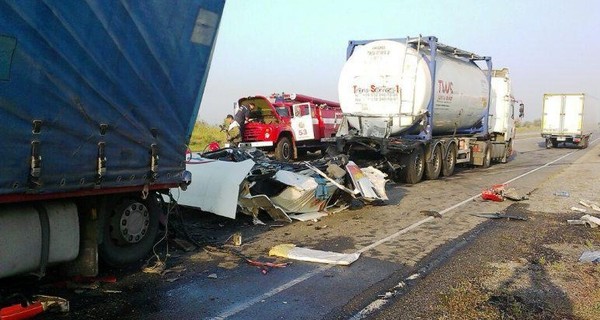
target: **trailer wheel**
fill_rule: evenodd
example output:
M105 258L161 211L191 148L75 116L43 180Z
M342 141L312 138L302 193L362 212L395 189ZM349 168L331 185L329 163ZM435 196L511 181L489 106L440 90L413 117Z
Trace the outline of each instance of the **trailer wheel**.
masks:
M277 160L284 161L291 161L293 157L293 148L290 139L287 137L281 137L278 142L275 151L275 157Z
M442 167L442 154L441 145L438 144L434 149L431 155L430 161L426 163L425 170L425 178L429 180L434 180L439 178Z
M453 175L455 169L456 163L457 151L456 144L452 143L449 147L445 158L443 162L442 171L442 175L446 177Z
M107 202L106 210L102 216L102 234L103 240L99 247L100 258L109 265L114 266L118 266L135 262L145 257L151 249L154 244L158 232L159 224L160 208L156 198L150 196L145 200L134 197L124 197L114 203Z
M425 161L423 148L419 146L414 149L411 154L408 155L407 160L406 166L404 170L404 179L406 183L411 184L415 184L421 181L425 170Z
M485 152L482 165L483 168L489 168L491 164L491 157L492 147L491 143L487 142L485 146Z

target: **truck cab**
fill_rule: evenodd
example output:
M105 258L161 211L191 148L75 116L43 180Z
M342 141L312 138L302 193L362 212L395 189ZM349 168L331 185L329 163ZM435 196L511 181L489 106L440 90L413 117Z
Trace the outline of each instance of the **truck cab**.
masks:
M500 69L492 70L491 87L492 88L488 130L489 135L492 147L491 156L493 160L505 163L512 154L515 135L515 103L518 101L513 97L512 90L511 80L508 67Z
M276 159L282 161L289 161L295 159L300 155L324 149L326 145L321 142L322 138L335 136L338 126L341 121L342 115L339 103L299 94L273 94L268 97L262 96L245 97L238 100L238 105L247 105L252 102L257 107L249 114L249 121L245 124L243 132L242 147L254 147L262 149L268 152L273 152Z

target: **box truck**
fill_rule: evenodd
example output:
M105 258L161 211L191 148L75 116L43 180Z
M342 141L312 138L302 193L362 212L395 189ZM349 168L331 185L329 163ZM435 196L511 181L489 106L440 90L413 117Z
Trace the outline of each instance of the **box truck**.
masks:
M593 132L598 130L599 126L598 119L598 104L586 103L586 97L584 93L559 94L549 94L544 94L541 124L541 135L545 140L546 148L557 147L561 142L564 146L567 142L573 144L581 148L587 148L591 136Z

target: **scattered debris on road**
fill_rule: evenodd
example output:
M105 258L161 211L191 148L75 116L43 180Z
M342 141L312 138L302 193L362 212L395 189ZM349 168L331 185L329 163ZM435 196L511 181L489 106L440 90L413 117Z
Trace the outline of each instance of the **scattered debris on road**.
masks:
M600 218L586 214L579 219L573 220L567 220L567 223L571 225L586 225L590 227L591 228L597 228L600 224Z
M511 187L511 188L506 189L503 194L504 197L510 200L514 201L518 201L529 200L529 197L526 195L522 195L517 192L516 189Z
M21 303L17 303L8 307L0 308L0 319L5 320L13 320L30 319L45 312L64 313L69 313L69 301L63 298L53 296L37 295L32 297L32 301L24 301Z
M386 174L372 167L360 168L345 155L328 156L309 162L295 163L281 162L269 159L262 151L252 148L227 148L201 154L195 152L187 163L186 168L198 183L192 182L184 192L179 192L178 204L185 206L196 208L222 216L235 219L237 211L252 216L256 224L262 224L257 217L260 212L266 212L273 220L290 223L293 219L302 220L301 214L326 215L327 209L337 206L340 210L345 208L354 200L364 203L378 204L388 199L385 190Z
M554 193L555 196L566 197L570 197L570 193L567 191L558 191Z
M265 262L257 261L249 259L246 259L246 261L249 265L254 266L260 268L262 274L267 274L270 270L272 268L283 268L287 267L290 263L281 263Z
M579 262L585 262L600 263L600 251L584 251L579 259Z
M424 214L422 215L430 216L436 218L442 218L442 213L441 215L438 211L430 210L421 210L420 213Z
M515 188L507 188L508 184L499 184L497 185L493 185L488 189L482 191L481 196L483 200L488 200L498 202L502 202L505 198L514 201L518 201L529 200L528 194L524 195L519 194Z
M585 208L581 208L573 206L574 207L572 207L569 209L573 211L585 213L587 210Z
M525 217L497 213L494 213L490 214L470 214L477 217L493 219L500 219L517 220L525 221L529 220Z
M346 254L334 252L317 250L299 247L297 247L293 244L281 244L271 248L269 252L269 256L276 256L296 260L320 263L342 265L350 265L360 257L360 253L356 253Z
M494 185L490 188L482 191L481 196L483 200L488 200L498 202L502 202L504 199L503 194L505 186L504 184L499 184L501 185Z

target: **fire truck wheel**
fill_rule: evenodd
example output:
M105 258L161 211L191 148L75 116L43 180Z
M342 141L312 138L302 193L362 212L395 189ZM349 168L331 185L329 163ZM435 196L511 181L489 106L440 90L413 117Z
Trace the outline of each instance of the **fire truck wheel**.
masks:
M289 138L287 137L283 137L281 138L280 138L277 144L275 151L275 157L277 160L284 161L291 161L293 157L293 147L291 142Z
M119 266L135 262L145 257L151 249L155 242L159 227L160 207L154 194L150 194L146 200L135 197L124 197L116 201L107 201L106 206L106 210L102 215L102 242L99 246L99 255L102 260L109 265L114 266Z
M404 181L409 184L415 184L421 181L424 173L425 161L424 152L422 147L418 146L406 157L406 166L404 170Z
M440 174L443 161L442 160L442 154L441 145L437 145L432 152L430 161L426 163L425 170L425 178L429 180L433 180L438 179Z
M457 150L456 144L452 143L451 143L446 153L446 157L444 159L442 169L442 175L446 177L453 175L455 168L456 164Z

